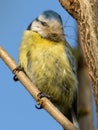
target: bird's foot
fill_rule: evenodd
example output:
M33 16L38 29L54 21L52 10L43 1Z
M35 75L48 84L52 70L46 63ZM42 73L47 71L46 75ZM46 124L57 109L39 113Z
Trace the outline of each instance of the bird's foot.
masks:
M49 99L50 99L50 96L48 94L40 92L37 96L38 96L38 98L37 105L34 106L38 109L42 109L43 108L42 104L43 106L43 102L42 98L45 97Z
M21 66L17 66L12 72L15 74L13 78L15 80L13 81L18 81L18 76L17 78L16 72L23 71L23 68Z

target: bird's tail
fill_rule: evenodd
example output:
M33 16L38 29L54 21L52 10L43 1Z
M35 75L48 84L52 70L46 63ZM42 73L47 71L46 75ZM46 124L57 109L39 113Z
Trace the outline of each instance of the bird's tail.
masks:
M78 128L79 128L79 124L76 116L73 110L71 110L72 121L75 127L76 126Z
M71 117L71 121L75 127L79 128L79 124L76 116L74 111L72 109L71 111L71 115L70 113ZM66 130L65 128L64 130Z

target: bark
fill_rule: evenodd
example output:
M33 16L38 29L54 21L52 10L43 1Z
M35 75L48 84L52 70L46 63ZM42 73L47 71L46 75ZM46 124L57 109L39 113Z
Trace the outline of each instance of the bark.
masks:
M98 0L59 0L63 7L77 20L79 26L79 30L82 42L81 41L81 46L86 63L88 67L89 72L89 76L92 83L94 93L96 105L96 110L98 115Z

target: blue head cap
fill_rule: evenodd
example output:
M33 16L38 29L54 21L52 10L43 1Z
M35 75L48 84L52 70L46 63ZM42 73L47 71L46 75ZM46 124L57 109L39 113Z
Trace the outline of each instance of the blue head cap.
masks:
M57 22L60 22L58 23L62 25L63 24L62 21L61 16L57 13L56 12L51 10L46 10L48 11L44 11L39 17L39 18L42 17L45 19L47 19L47 21L50 21L55 19Z

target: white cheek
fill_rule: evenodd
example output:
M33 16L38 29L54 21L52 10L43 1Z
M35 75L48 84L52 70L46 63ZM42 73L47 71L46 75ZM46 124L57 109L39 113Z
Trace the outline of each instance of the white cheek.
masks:
M42 36L44 37L45 35L44 30L42 26L39 22L34 21L31 26L31 30L37 32Z
M37 31L41 30L40 27L39 23L35 22L33 22L31 26L31 30L33 31Z
M32 26L31 29L33 31L40 31L40 28L36 26Z

